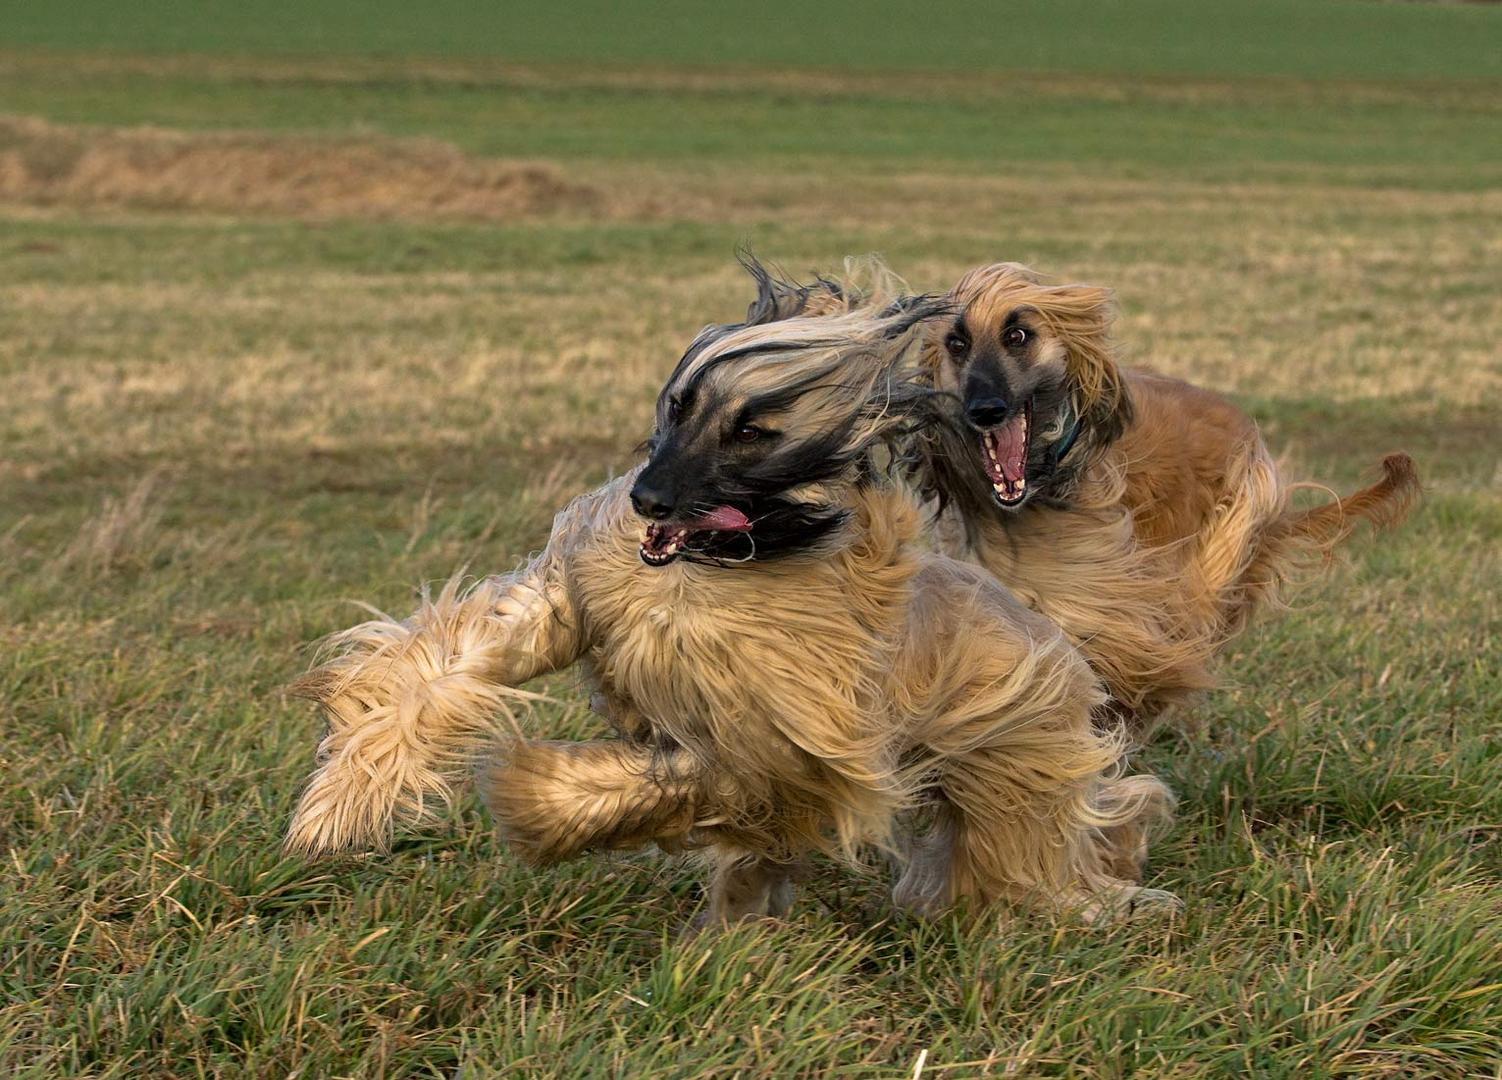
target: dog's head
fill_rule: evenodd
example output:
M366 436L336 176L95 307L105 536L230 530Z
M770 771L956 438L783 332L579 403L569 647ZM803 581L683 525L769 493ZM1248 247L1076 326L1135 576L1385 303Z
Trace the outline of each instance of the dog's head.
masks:
M935 458L945 461L945 486L956 486L973 501L1016 510L1033 497L1064 498L1080 466L1119 436L1130 418L1130 405L1109 338L1114 312L1110 291L1092 285L1046 285L1036 273L1016 263L999 263L968 272L949 294L957 314L950 320L934 322L924 359L936 389L946 392L952 407L947 423L933 437L945 444Z
M929 395L917 365L903 360L918 339L916 326L945 308L931 298L847 298L833 282L804 287L778 281L751 263L759 291L744 323L706 327L688 348L659 396L648 460L631 490L632 505L646 523L640 558L659 567L680 558L725 562L764 560L815 548L843 523L851 488L869 477L871 450L919 423Z

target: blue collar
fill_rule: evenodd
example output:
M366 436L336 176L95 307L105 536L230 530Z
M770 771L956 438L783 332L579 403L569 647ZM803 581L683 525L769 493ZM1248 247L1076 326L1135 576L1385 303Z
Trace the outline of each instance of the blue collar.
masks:
M1056 441L1050 449L1050 455L1053 465L1057 466L1073 447L1079 433L1080 424L1079 419L1070 403L1066 403L1065 408L1068 417L1063 434L1060 439Z

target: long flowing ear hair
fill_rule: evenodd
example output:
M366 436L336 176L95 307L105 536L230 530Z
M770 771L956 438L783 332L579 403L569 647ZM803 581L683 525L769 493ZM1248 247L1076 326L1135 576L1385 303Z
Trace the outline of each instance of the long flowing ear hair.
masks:
M752 279L756 292L742 325L758 325L799 316L825 316L846 314L860 307L891 307L894 311L918 302L939 303L934 297L914 294L903 279L888 267L881 257L875 254L845 257L842 272L835 276L820 274L808 282L800 282L788 276L779 267L767 267L748 250L743 248L737 252L738 262Z

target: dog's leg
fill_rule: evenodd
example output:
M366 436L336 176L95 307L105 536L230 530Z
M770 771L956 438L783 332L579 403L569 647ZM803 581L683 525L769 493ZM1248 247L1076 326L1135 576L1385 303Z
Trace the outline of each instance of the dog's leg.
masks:
M949 900L1004 901L1076 912L1091 922L1153 909L1177 910L1180 904L1172 894L1134 884L1146 851L1147 829L1172 799L1156 778L1137 776L1114 782L1130 790L1112 791L1113 784L1064 776L1050 778L1047 765L1018 785L1015 776L1003 781L989 752L983 752L962 763L944 781L956 816L946 892Z
M893 903L897 908L922 917L934 917L952 905L955 848L960 822L952 807L945 803L939 806L929 827L907 843L902 873L893 890ZM1149 834L1153 825L1170 811L1165 788L1148 811L1121 824L1098 829L1092 838L1097 850L1100 873L1105 876L1099 883L1112 898L1125 885L1129 891L1124 898L1129 904L1139 891L1131 888L1140 882L1147 855ZM1145 894L1159 895L1157 890L1139 890Z
M1141 778L1128 778L1121 781L1107 782L1100 791L1098 803L1110 817L1118 817L1124 812L1130 815L1119 824L1105 826L1097 830L1095 838L1103 869L1112 877L1133 883L1140 883L1146 863L1150 836L1156 827L1167 823L1173 816L1174 800L1168 789L1160 784L1144 786L1135 782Z
M903 898L926 911L965 900L979 906L1001 901L1079 912L1090 918L1131 909L1135 901L1150 905L1169 898L1126 880L1137 871L1144 823L1162 815L1172 798L1154 777L1109 778L1121 765L1125 743L1120 732L1103 731L1091 720L1101 696L1092 671L1060 635L1047 640L1037 630L1012 642L998 634L952 642L944 654L946 664L964 665L966 684L921 730L927 785L944 808L936 828L917 846L914 862L899 889ZM947 878L942 889L934 886L948 848Z
M794 879L798 868L796 864L776 861L733 847L717 844L710 856L714 869L705 906L686 928L690 933L766 917L776 917L786 913L794 897Z
M468 777L475 752L495 739L498 717L533 696L516 688L531 679L574 663L588 645L582 614L575 609L572 566L576 552L625 502L624 478L574 502L556 517L548 546L525 567L509 575L484 579L465 590L457 577L404 621L377 618L335 637L339 652L299 682L298 691L323 703L329 726L318 752L318 764L293 816L286 842L287 850L314 855L349 848L385 848L398 825L419 824L452 798L453 784Z
M582 649L583 636L569 600L561 558L544 556L517 574L484 580L464 591L457 578L404 622L376 619L339 635L343 650L301 681L296 690L322 702L329 725L317 751L318 766L302 796L287 833L286 848L308 855L351 848L384 848L398 825L420 823L451 799L453 784L466 774L473 751L496 738L496 717L530 696L514 688L531 678L571 663Z
M893 889L892 900L897 908L924 917L933 917L950 906L950 878L958 821L948 802L939 802L933 812L933 817L927 829L910 837L902 854L902 872Z
M693 828L701 795L695 766L683 751L654 751L645 746L618 740L598 740L579 743L521 740L507 746L505 756L480 768L479 788L501 837L528 862L540 865L556 863L588 851L636 849L656 841L668 847L681 842Z

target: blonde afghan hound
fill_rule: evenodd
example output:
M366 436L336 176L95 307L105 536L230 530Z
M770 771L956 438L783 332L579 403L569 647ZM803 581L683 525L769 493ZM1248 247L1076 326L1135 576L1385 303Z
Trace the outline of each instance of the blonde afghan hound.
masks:
M1177 901L1133 882L1141 851L1112 849L1110 835L1166 813L1172 797L1156 778L1124 775L1123 740L1092 721L1105 696L1089 665L1054 624L1032 612L980 569L922 549L919 509L873 467L873 450L913 426L929 398L912 353L936 304L922 299L843 301L827 290L816 316L760 276L761 294L745 323L706 329L687 350L660 396L646 464L569 505L555 520L548 546L523 569L461 591L452 585L404 622L376 620L342 634L342 650L304 684L325 706L329 722L316 769L291 823L287 846L305 853L384 845L397 825L421 819L482 756L480 786L502 837L527 860L545 864L590 851L647 846L705 849L713 869L706 920L712 924L777 913L789 903L795 867L813 851L854 860L863 845L878 845L901 864L894 901L921 913L1007 901L1098 917ZM529 679L580 663L604 700L616 737L581 743L492 735L491 717Z
M938 532L946 552L979 563L1081 647L1109 689L1114 710L1138 735L1169 707L1212 685L1212 660L1258 608L1278 602L1280 590L1303 567L1327 555L1362 520L1385 526L1401 521L1420 489L1414 464L1405 453L1385 457L1381 481L1348 497L1303 510L1290 507L1291 485L1280 473L1252 420L1222 397L1175 379L1118 366L1111 335L1114 308L1108 290L1090 285L1054 285L1019 264L1001 263L969 271L951 291L954 317L935 322L922 358L931 382L951 402L948 423L931 425L912 441L915 482L939 507Z

